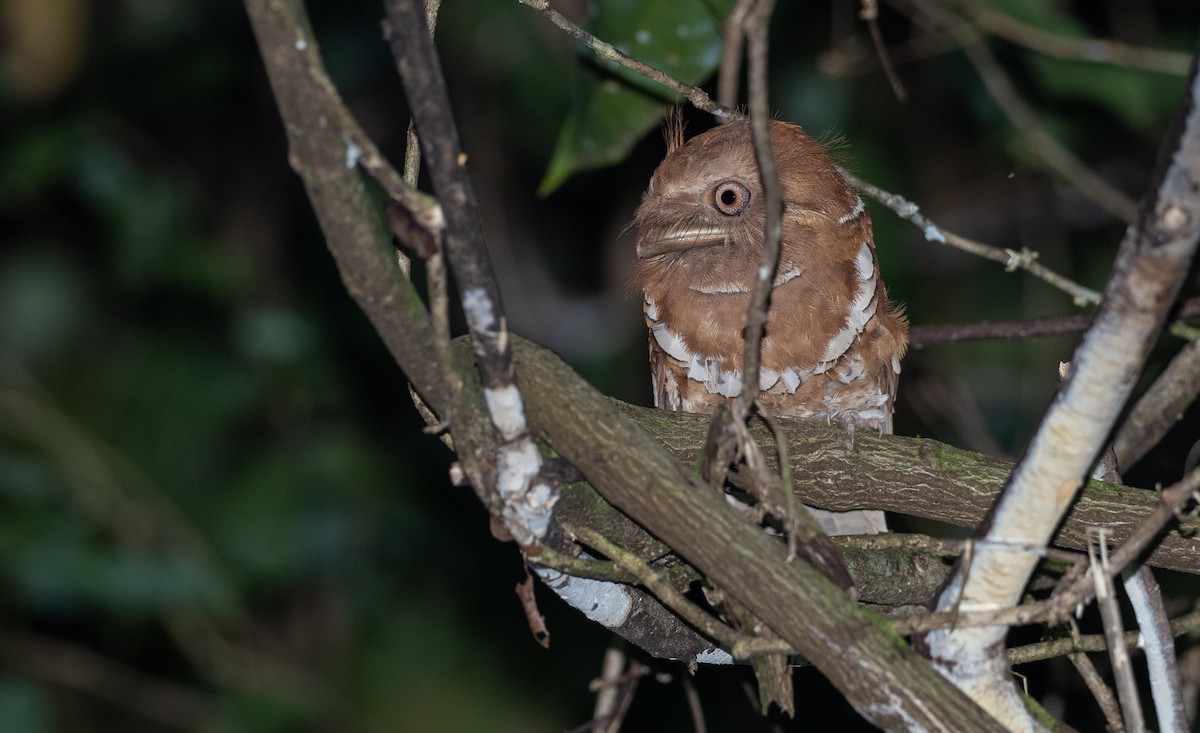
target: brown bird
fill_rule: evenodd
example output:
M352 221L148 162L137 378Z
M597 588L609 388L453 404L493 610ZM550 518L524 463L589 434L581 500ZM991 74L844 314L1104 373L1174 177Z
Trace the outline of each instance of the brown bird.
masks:
M783 237L763 341L758 400L763 412L775 416L819 419L890 433L900 364L907 344L907 322L900 307L890 302L878 271L869 212L838 172L824 148L795 125L777 121L771 123L771 138L783 191ZM760 258L764 229L764 201L747 122L734 122L714 128L683 143L677 133L665 160L656 168L634 220L637 227L637 280L643 291L655 404L662 409L706 413L742 392L743 325ZM887 531L881 512L815 512L825 531L835 534Z

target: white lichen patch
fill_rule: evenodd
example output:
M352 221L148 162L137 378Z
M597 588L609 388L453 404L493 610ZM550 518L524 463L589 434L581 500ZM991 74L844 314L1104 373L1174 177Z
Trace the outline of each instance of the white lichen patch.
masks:
M544 583L570 605L584 613L588 619L601 624L607 628L615 628L621 626L628 620L633 604L632 598L625 587L616 583L575 577L567 575L557 570L540 566L534 566L534 570Z
M522 497L539 471L540 461L536 448L530 440L526 440L517 445L506 446L499 451L497 466L498 473L497 488L503 500L507 503L514 502Z
M462 293L462 306L469 326L472 332L478 336L488 339L495 339L499 337L500 330L495 314L495 306L492 299L483 288L471 288ZM480 338L475 338L474 343L474 351L477 356L487 356L488 352Z
M697 663L704 664L729 665L734 663L733 657L729 653L724 650L718 648L716 649L708 650L696 655L695 659Z
M527 437L519 442L501 447L497 456L497 490L503 502L503 514L505 526L520 543L528 543L545 536L558 494L544 482L536 480L540 470L540 456L532 440Z
M513 440L526 431L526 420L523 407L523 398L515 385L511 384L501 388L489 388L484 390L486 405L493 422L499 430L504 440L508 441Z
M844 327L827 344L822 360L825 365L825 369L818 367L816 371L822 372L828 369L829 365L844 354L869 321L874 316L877 305L877 282L875 275L874 254L865 241L861 246L855 261L855 265L859 282L855 298L851 305Z
M352 142L347 141L345 156L345 164L347 169L352 169L356 167L362 155L362 152L360 148Z

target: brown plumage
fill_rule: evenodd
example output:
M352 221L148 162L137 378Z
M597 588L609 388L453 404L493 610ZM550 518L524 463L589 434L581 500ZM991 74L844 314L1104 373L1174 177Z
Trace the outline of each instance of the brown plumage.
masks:
M900 308L889 301L878 271L869 212L832 164L826 150L794 124L772 122L771 138L783 189L784 209L781 251L762 348L758 402L769 415L823 419L889 433L900 363L907 344L907 324ZM748 122L736 122L715 128L673 148L655 171L637 214L637 279L643 291L656 405L663 409L705 412L741 393L742 328L761 253L765 214ZM883 530L880 521L851 526L821 518L828 532Z

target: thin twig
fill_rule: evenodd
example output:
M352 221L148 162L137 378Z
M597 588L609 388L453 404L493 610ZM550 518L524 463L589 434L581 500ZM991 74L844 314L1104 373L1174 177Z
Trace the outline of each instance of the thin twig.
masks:
M642 672L647 666L636 660L631 660L631 670L626 680L618 689L618 699L616 709L596 730L600 733L619 733L625 718L633 702L639 680L647 674Z
M1073 653L1068 656L1069 661L1073 664L1096 701L1106 721L1106 725L1109 733L1124 733L1124 728L1120 708L1112 691L1105 682L1091 661L1084 653Z
M1007 653L1010 663L1014 665L1025 664L1078 653L1107 651L1108 643L1103 634L1065 636L1057 639L1033 643L1009 649ZM1194 611L1170 621L1169 627L1172 637L1178 637L1200 630L1200 611ZM1127 631L1124 636L1125 643L1131 647L1141 646L1140 631Z
M1018 251L995 247L954 233L942 228L923 215L917 205L902 196L888 192L863 180L844 168L838 167L839 171L851 186L879 202L922 230L927 240L951 246L971 254L1003 264L1008 272L1022 269L1071 296L1075 304L1082 307L1099 303L1100 294L1054 272L1037 261L1037 254L1028 249Z
M1101 617L1124 723L1124 729L1130 733L1142 733L1145 728L1144 719L1127 647L1123 637L1123 625L1119 605L1112 580L1112 572L1107 558L1105 534L1102 530L1094 534L1096 545L1089 545L1090 575Z
M627 584L638 582L638 578L630 572L622 569L612 562L586 557L575 557L553 550L542 544L531 545L528 552L528 561L533 564L551 568L573 577Z
M742 378L743 389L732 404L732 418L739 452L745 454L747 467L753 469L763 463L761 449L749 436L747 421L757 398L761 360L761 348L782 241L783 192L770 135L771 124L768 85L768 63L769 25L775 4L774 0L759 0L747 12L744 23L748 47L748 104L750 116L751 139L763 192L765 216L763 242L759 266L747 308L743 332L744 342ZM793 498L789 483L783 494L789 499L785 504L783 518L787 526L789 561L800 552L807 561L844 589L851 587L852 581L839 552L806 509L797 505ZM761 483L761 495L770 496L773 482L768 478ZM714 417L712 430L721 424L720 413ZM723 452L717 451L718 460L724 461Z
M429 292L429 308L435 356L442 371L451 395L457 394L462 385L458 373L453 367L450 343L451 335L449 310L448 279L445 253L438 249L426 259L426 275ZM446 414L441 416L438 424L432 427L445 429L449 425L450 416Z
M610 719L615 712L617 706L620 686L625 677L624 672L627 658L623 642L618 642L615 636L607 648L603 657L601 673L599 679L590 684L589 689L594 687L597 695L593 710L593 720L603 720Z
M403 180L412 188L417 189L421 162L421 154L419 140L414 119L410 118L407 130L403 172ZM442 0L424 0L426 25L431 36L435 33L438 14Z
M768 415L760 413L760 417L768 426L772 433L776 450L777 465L779 466L779 489L784 498L784 516L786 523L788 554L786 559L790 562L797 557L797 536L800 529L800 521L799 512L807 510L799 506L793 489L791 464L788 453L787 439L777 421Z
M1018 20L978 0L959 0L973 20L983 31L1055 58L1109 64L1177 76L1187 76L1191 57L1188 53L1129 45L1115 40L1064 36Z
M758 0L738 0L724 24L724 47L718 75L718 103L731 110L737 106L742 59L745 37L744 20L749 9Z
M895 70L878 24L878 0L861 0L861 10L858 18L865 21L881 67L897 99L902 102L906 101L907 93Z
M704 717L702 703L700 696L690 676L682 676L681 681L693 726L694 733L707 733L707 728Z
M612 559L619 567L631 573L666 606L703 634L730 649L743 640L740 632L722 623L689 600L661 577L659 573L650 567L634 554L620 547L593 529L586 527L578 527L573 530L579 539Z
M419 140L416 129L415 121L410 117L407 129L402 178L406 185L416 191L418 186L421 158ZM437 16L442 0L425 0L426 22L431 37L435 32ZM406 277L411 277L411 265L406 255L398 251L397 256L400 266ZM416 392L410 390L420 412L422 406ZM446 366L448 362L444 362L439 366Z
M922 349L932 345L974 340L992 340L1027 339L1084 332L1094 318L1092 313L1082 313L1020 320L955 324L921 324L910 327L909 346L913 349ZM1172 315L1178 323L1200 317L1200 297L1193 297L1181 302ZM1161 405L1177 404L1189 391L1185 389L1175 397L1162 396ZM1118 458L1125 454L1119 447Z
M768 94L767 61L769 21L774 8L774 0L759 0L746 15L745 27L748 44L748 86L751 138L763 191L765 223L760 263L745 318L742 380L743 388L733 404L734 420L744 424L756 397L760 371L761 347L775 274L778 266L782 237L783 194L770 137L771 121Z
M729 120L739 118L739 113L716 102L706 93L697 87L681 83L662 71L629 56L584 30L551 7L548 0L518 0L522 3L542 13L555 25L586 46L600 59L616 63L666 87L672 91L685 97L697 108L709 113L722 120Z
M935 345L977 340L1022 340L1085 332L1093 317L1092 313L1082 313L1011 321L946 324L921 324L910 327L910 348L918 350Z
M877 54L870 52L860 44L848 41L841 42L818 55L817 60L817 67L824 74L836 77L848 77L874 73L880 70L880 62ZM889 58L895 67L901 66L958 50L958 46L949 39L940 35L922 35L901 44L889 47Z

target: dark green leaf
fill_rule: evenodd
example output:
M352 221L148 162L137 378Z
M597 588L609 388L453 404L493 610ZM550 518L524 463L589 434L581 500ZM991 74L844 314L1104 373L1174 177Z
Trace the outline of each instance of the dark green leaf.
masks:
M676 100L672 92L611 62L596 62L586 50L584 64L577 70L573 102L561 129L553 157L538 192L547 196L577 171L610 165L622 160L638 140L657 124L666 105ZM696 84L708 77L719 63L723 43L713 5L728 5L697 0L600 0L589 30L615 47L685 83Z

